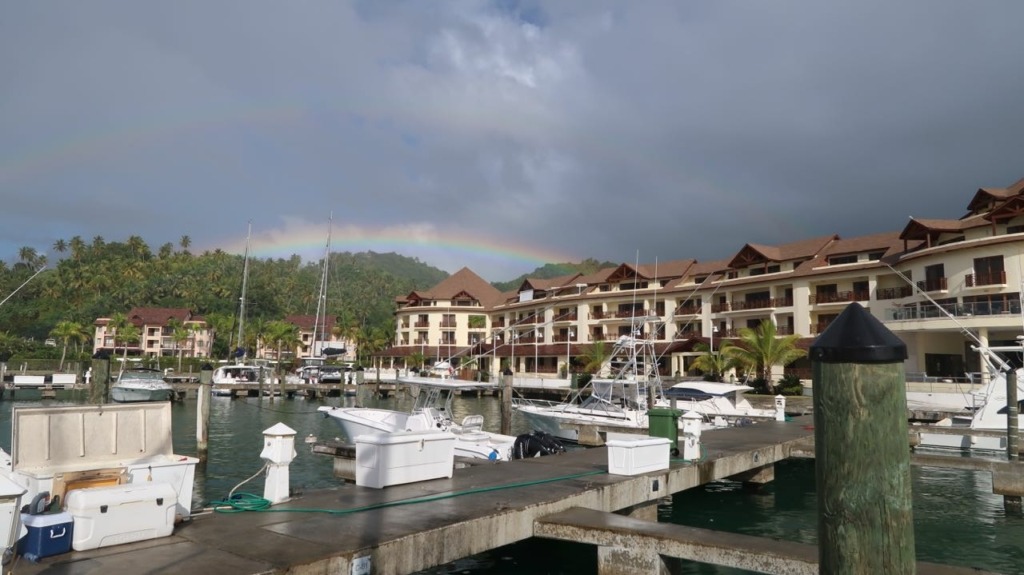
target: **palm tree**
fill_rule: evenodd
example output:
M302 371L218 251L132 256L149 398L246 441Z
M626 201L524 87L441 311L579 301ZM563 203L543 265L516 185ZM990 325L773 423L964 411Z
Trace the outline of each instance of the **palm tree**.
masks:
M799 335L778 336L776 325L772 321L765 320L756 328L741 328L738 333L738 342L733 345L724 346L723 353L744 365L754 366L759 378L765 382L774 393L776 386L770 381L772 367L776 365L786 365L806 355L806 351L796 347L795 343L799 339Z
M610 358L611 352L608 348L605 341L599 340L583 348L583 353L579 356L579 360L583 363L582 371L585 373L597 374L608 360Z
M171 330L171 337L175 344L175 347L178 352L178 364L177 368L180 373L182 367L182 361L184 349L183 343L187 342L192 335L191 330L187 327L178 318L171 318L168 322L168 326Z
M721 382L723 374L735 365L735 361L724 352L730 346L724 341L718 352L711 352L709 344L697 343L693 349L702 354L693 361L692 366L698 369L705 374L705 380Z
M274 346L277 360L277 375L280 379L280 370L283 364L281 360L282 356L282 350L285 348L293 350L299 345L300 341L298 327L291 323L279 320L273 320L265 324L263 328L264 337L266 341Z
M49 335L62 341L62 354L58 370L62 372L69 340L75 339L79 339L83 333L83 328L79 323L71 321L65 320L57 323L55 327L49 332Z
M126 362L129 344L138 342L140 339L139 329L132 323L124 313L120 312L114 314L109 325L114 329L114 334L115 348L119 341L124 347L122 362L122 370Z
M63 239L59 239L54 242L53 247L54 251L58 253L58 254L62 254L67 251L68 247L67 242Z

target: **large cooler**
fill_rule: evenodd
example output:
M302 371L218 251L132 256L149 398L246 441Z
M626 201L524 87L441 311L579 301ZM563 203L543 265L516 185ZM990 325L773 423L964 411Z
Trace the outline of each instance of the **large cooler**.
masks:
M175 489L168 483L152 482L73 490L66 495L67 509L74 521L74 535L71 547L79 551L172 535L175 519L175 508L177 501Z
M171 406L169 402L140 402L127 404L85 405L45 407L15 407L12 416L12 447L10 459L10 478L28 491L22 498L27 501L44 491L63 501L72 490L138 483L168 483L176 489L177 515L183 518L190 516L197 458L174 454L173 449Z
M61 513L32 515L28 514L22 514L21 519L27 530L26 535L18 542L18 553L27 559L35 561L41 558L69 552L72 546L73 526L72 516L66 512Z

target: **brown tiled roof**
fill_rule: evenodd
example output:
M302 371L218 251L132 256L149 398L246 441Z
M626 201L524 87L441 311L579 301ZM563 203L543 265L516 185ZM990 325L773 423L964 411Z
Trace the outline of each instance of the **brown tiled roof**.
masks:
M849 238L842 238L838 239L821 252L821 256L826 256L849 254L856 254L883 250L887 253L903 250L903 243L898 232L883 232L875 234Z
M991 224L982 213L977 215L970 215L958 220L912 218L899 235L899 239L910 240L925 239L930 236L934 238L943 233L948 233L960 231Z
M831 235L808 239L777 246L769 246L758 244L746 244L730 261L729 266L737 268L747 267L752 263L767 261L768 262L780 262L813 257L839 238L835 233Z
M581 275L580 273L575 273L552 278L526 278L521 285L519 291L524 289L545 290L555 289L569 285L574 285L576 281Z
M1013 184L1006 188L979 188L968 205L968 209L972 212L985 208L994 200L1004 200L1021 194L1024 190L1024 177Z
M191 318L191 314L190 310L183 308L148 308L138 307L130 310L127 316L130 322L137 327L148 325L153 325L166 326L171 319L176 319L183 323Z
M413 292L410 297L417 296L421 299L449 300L463 292L475 298L485 307L490 307L502 301L503 297L501 292L467 267L464 267L425 292L421 291Z
M684 277L697 261L693 259L684 259L682 260L676 260L646 264L641 264L636 268L640 275L649 279L669 280Z

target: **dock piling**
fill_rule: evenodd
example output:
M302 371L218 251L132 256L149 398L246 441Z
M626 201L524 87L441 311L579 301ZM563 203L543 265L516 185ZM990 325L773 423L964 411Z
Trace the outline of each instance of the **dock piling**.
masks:
M109 355L104 352L99 352L92 357L92 371L89 392L89 403L94 404L100 404L105 402L107 393L107 385L110 375L110 362Z
M202 464L206 464L208 453L208 434L210 411L210 403L212 391L212 379L213 367L209 364L204 364L201 368L199 379L199 385L197 395L197 426L196 430L197 450L197 456Z
M512 404L513 376L511 372L503 374L501 380L502 384L501 403L501 412L500 433L507 435L511 435L512 421Z
M916 570L911 491L910 458L906 437L908 433L903 362L907 357L906 345L858 303L851 303L811 345L814 394L814 427L818 510L819 572L837 575L867 573L912 574Z
M1007 459L1015 462L1019 456L1019 410L1016 369L1009 369L1006 374L1007 398ZM1020 515L1024 510L1022 499L1019 495L1004 495L1004 510L1009 514Z

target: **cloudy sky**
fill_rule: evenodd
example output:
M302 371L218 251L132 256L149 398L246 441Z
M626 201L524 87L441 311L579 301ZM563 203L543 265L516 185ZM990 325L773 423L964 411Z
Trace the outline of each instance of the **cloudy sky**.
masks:
M47 253L57 239L142 236L152 248L190 236L193 252L218 248L241 254L249 221L257 256L320 258L332 213L332 247L338 251L397 251L452 272L466 265L490 280L508 280L546 262L594 258L623 262L729 258L746 243L778 244L836 232L845 237L903 229L909 217L958 218L978 187L1004 187L1024 176L1024 79L1020 33L1024 3L1013 1L912 0L905 2L620 1L296 2L240 1L90 2L4 2L0 24L0 259L13 263L22 245Z

